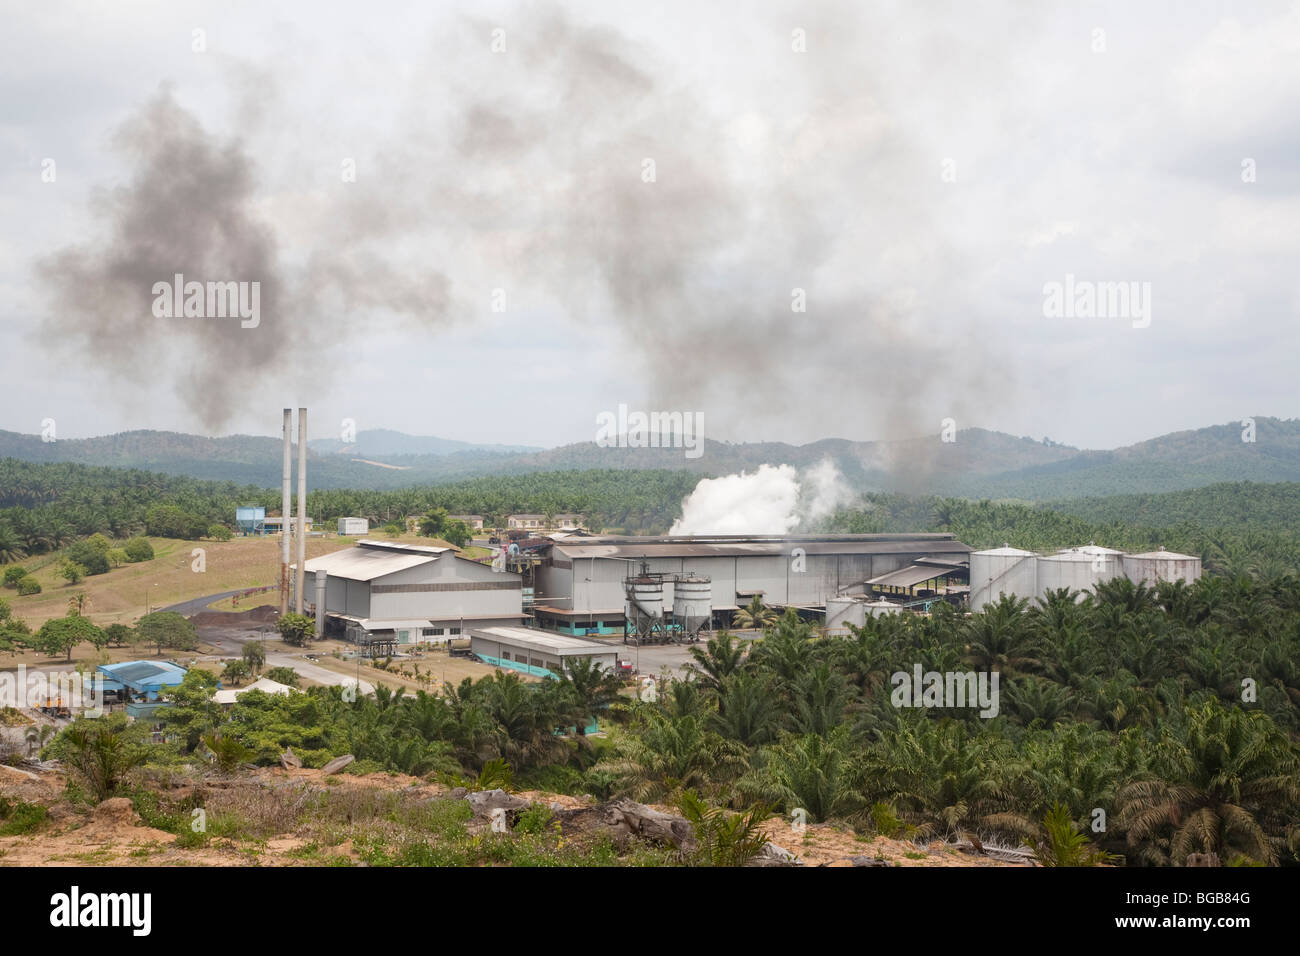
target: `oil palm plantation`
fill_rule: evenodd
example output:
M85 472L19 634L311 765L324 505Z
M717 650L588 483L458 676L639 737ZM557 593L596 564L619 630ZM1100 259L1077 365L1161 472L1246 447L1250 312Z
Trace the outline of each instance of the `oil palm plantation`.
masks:
M1189 710L1182 731L1166 730L1153 772L1125 787L1119 795L1121 825L1132 853L1143 863L1182 865L1190 853L1216 853L1225 861L1237 858L1268 864L1277 863L1283 843L1276 835L1280 822L1293 819L1300 806L1300 760L1295 747L1266 714L1226 708L1215 698Z

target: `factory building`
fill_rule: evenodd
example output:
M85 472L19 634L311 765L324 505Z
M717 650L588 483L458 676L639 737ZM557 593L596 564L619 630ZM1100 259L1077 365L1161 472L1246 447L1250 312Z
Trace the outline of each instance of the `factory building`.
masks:
M363 539L357 545L306 562L307 581L304 591L322 630L361 644L381 646L391 650L400 645L447 642L457 638L470 626L516 625L523 621L521 575L463 558L453 548L419 546Z
M954 597L964 589L955 580L971 549L948 534L869 534L865 535L719 535L680 537L594 536L559 540L546 549L534 573L534 614L540 626L570 634L623 634L628 618L642 616L636 605L660 607L666 618L679 603L673 590L680 584L702 592L706 581L714 624L727 625L733 613L757 595L766 605L820 612L833 597L870 590L869 580L909 568L910 588L927 581L941 581ZM693 596L683 614L688 618L700 616ZM639 580L635 601L629 600L628 579Z
M504 626L500 627L475 627L470 629L471 650L475 656L489 664L540 677L561 676L565 671L566 662L576 658L590 658L611 674L616 671L617 651L611 645L533 628Z
M1123 577L1152 588L1160 581L1183 580L1190 583L1200 578L1202 571L1201 558L1162 550L1132 555L1091 543L1085 546L1064 549L1051 555L1041 555L1007 546L1000 548L974 552L970 556L970 609L978 612L1007 594L1039 601L1050 591L1065 588L1084 594L1094 591L1097 584Z

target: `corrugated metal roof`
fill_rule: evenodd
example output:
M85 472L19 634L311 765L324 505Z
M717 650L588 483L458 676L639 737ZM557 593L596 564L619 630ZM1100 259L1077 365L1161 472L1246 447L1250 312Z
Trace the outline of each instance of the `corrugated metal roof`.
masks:
M1190 555L1172 552L1165 550L1159 550L1157 551L1126 555L1126 557L1146 559L1171 560L1200 560L1197 556Z
M930 566L911 565L868 580L867 585L883 586L911 587L919 583L951 573L951 570L940 569Z
M164 680L174 680L178 683L185 676L186 670L168 662L129 661L115 664L100 665L99 669L126 684L133 685L152 684Z
M999 548L983 550L973 553L983 556L1015 556L1022 557L1033 556L1035 552L1023 550L1009 546L1004 546Z
M883 554L914 553L931 555L943 553L967 554L973 549L956 540L908 540L893 538L886 540L811 540L777 539L740 539L732 541L700 542L685 540L678 542L650 541L638 544L635 539L613 543L597 543L592 539L586 539L583 544L556 542L551 552L573 559L594 558L639 558L774 556L787 556L794 547L802 548L807 555L838 554Z
M305 564L305 569L312 572L323 571L329 576L358 581L370 581L380 577L437 560L438 553L406 553L374 548L354 547L309 560ZM440 553L449 549L435 549Z
M470 638L487 639L538 650L551 651L559 654L570 653L611 653L616 650L612 645L533 628L500 626L477 629L471 629Z

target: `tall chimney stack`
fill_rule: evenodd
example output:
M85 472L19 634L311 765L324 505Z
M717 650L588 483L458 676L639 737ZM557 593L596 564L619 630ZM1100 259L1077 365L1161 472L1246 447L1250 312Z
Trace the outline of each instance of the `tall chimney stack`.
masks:
M307 408L299 407L298 441L298 498L297 545L297 582L295 590L295 610L298 615L304 612L304 594L306 583L305 558L306 485L307 437Z
M283 413L283 461L282 484L282 518L280 592L280 612L283 616L288 610L290 548L291 482L291 458L292 408L284 408Z

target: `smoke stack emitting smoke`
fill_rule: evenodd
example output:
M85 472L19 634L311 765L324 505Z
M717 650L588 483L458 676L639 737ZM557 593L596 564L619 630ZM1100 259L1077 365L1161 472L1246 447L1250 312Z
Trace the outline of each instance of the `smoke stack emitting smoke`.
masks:
M167 375L186 408L212 432L260 397L256 387L289 375L307 400L326 385L305 370L326 366L335 348L383 334L421 332L420 347L433 347L448 316L487 317L493 274L517 302L553 302L590 332L620 339L627 364L640 363L655 407L700 410L732 429L755 420L801 422L815 414L829 431L870 423L901 434L935 430L915 409L935 388L969 396L981 362L967 350L934 348L935 335L961 271L938 232L925 226L941 201L941 185L914 175L922 161L898 121L878 104L849 35L858 28L850 11L821 26L828 40L818 54L768 65L785 73L731 91L746 112L738 115L684 94L658 54L606 27L578 25L551 9L517 11L507 54L488 55L483 24L462 24L461 44L440 40L437 62L421 63L391 98L428 106L407 109L390 143L374 143L354 182L303 193L302 170L339 162L312 154L294 157L297 181L264 184L258 158L284 149L259 149L255 125L227 139L162 92L117 132L115 142L134 172L98 206L101 234L43 259L38 267L50 291L49 340L80 350L90 366L111 375ZM259 281L262 319L256 330L223 319L158 319L151 313L151 286L178 273L200 281ZM807 312L792 309L794 288L805 290ZM645 180L645 159L654 160L654 179Z

